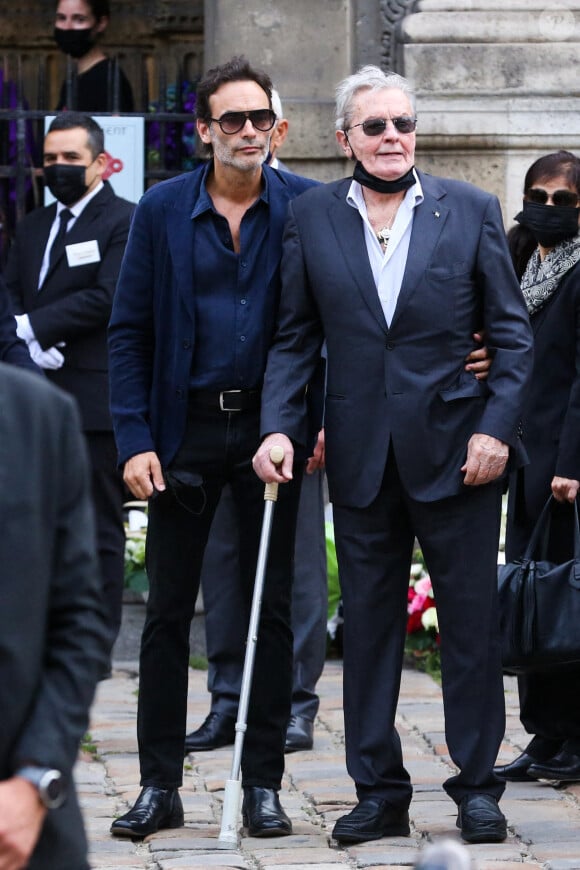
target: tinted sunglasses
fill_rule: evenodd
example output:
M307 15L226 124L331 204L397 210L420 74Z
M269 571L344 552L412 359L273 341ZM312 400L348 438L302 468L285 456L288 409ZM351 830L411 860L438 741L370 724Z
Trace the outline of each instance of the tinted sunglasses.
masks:
M373 137L381 135L385 132L388 121L391 121L398 133L407 134L414 132L416 128L417 119L409 116L400 116L388 119L372 118L358 124L352 125L349 130L359 126L363 128L363 132L366 136Z
M540 188L531 188L526 191L525 197L529 201L538 204L546 204L550 199L554 206L576 207L578 204L578 195L572 191L563 189L555 191L550 196L545 189Z
M218 119L214 118L210 118L210 122L214 122L218 123L223 133L230 135L240 132L245 125L248 119L256 130L263 132L269 131L274 125L276 121L276 114L270 109L257 110L234 112L226 112Z

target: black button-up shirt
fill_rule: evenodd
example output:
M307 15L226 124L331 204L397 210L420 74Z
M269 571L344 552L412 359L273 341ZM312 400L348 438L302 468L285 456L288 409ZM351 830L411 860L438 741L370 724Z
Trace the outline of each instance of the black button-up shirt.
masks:
M232 238L226 218L216 211L206 188L207 171L191 218L195 223L194 231L195 347L189 389L200 390L248 389L261 387L277 309L279 288L276 282L269 288L267 275L269 221L270 215L267 178L263 177L264 186L260 196L244 215L240 227L240 253L234 251Z

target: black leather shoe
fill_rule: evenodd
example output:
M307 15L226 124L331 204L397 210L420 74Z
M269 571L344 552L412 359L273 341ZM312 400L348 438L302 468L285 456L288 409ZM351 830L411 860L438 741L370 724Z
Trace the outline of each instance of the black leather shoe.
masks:
M487 794L466 795L460 802L456 825L461 829L461 835L464 840L470 843L492 843L501 842L507 838L507 824L506 819L499 808L497 798Z
M538 779L561 782L575 782L580 781L580 756L562 748L551 760L543 762L534 762L528 769L529 774L534 780Z
M192 752L207 751L233 744L235 740L235 718L223 714L214 712L210 712L200 728L185 736L185 754Z
M277 791L271 788L255 787L245 787L242 808L242 818L244 827L248 829L249 837L269 837L286 836L292 834L292 824L282 807L279 800Z
M285 749L285 753L290 753L303 750L311 750L313 746L313 729L314 725L312 721L304 717L296 715L292 715L290 719L286 734Z
M408 811L398 809L384 800L376 798L363 798L350 813L338 819L331 836L339 842L354 843L379 839L386 836L409 836L410 832Z
M177 789L164 789L150 786L143 788L132 809L127 813L114 821L111 826L111 833L116 836L129 837L144 837L161 829L175 828L182 827L184 823L184 814L181 799Z
M511 763L504 765L498 765L493 768L493 772L501 779L506 781L521 782L530 782L535 781L533 777L529 775L528 770L530 766L536 762L535 758L524 751L515 759Z

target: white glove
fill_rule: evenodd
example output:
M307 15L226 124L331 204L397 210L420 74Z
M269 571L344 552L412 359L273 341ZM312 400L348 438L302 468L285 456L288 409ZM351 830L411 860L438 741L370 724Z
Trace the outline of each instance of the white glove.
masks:
M39 366L44 369L58 370L63 365L64 361L64 355L55 347L43 350L36 339L32 339L28 344L29 353L33 361Z
M15 315L16 324L17 324L16 332L18 337L28 343L36 339L31 326L28 314L23 314L21 315Z

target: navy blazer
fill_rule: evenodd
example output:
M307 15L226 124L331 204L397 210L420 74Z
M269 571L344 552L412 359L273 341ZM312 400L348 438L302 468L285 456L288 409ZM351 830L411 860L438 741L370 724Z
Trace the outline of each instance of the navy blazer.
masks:
M510 479L510 494L509 515L524 506L526 518L536 519L551 491L551 482L554 476L580 480L580 262L566 275L547 303L531 315L530 319L534 335L535 356L532 378L523 418L524 438L530 461L528 465Z
M304 391L324 339L327 343L327 387L325 407L326 461L331 501L360 508L369 505L379 492L391 440L405 488L416 500L433 501L457 494L464 488L462 470L469 438L475 432L491 435L519 449L518 427L532 362L532 336L522 296L509 256L498 199L466 183L420 175L425 199L415 210L409 253L401 290L390 328L386 323L370 267L360 214L345 202L351 179L345 179L307 192L291 204L284 241L280 327L269 356L262 405L262 432L283 432L297 442L303 442L305 429ZM473 348L473 333L483 328L494 360L488 380L480 381L464 370L465 358Z
M15 313L28 313L33 331L43 350L65 341L61 350L66 360L60 370L46 370L47 378L74 396L80 406L83 428L87 431L111 431L108 392L108 362L106 332L118 275L135 205L117 196L107 181L103 189L89 202L66 236L66 245L97 240L100 254L100 261L71 267L64 252L47 273L42 289L38 292L38 281L44 253L56 211L56 203L33 211L18 224L14 243L10 250L5 275Z
M191 216L198 197L205 167L201 166L193 171L155 185L143 197L136 210L119 278L109 329L111 408L120 464L139 453L155 450L164 466L170 462L182 441L185 430L188 399L188 385L195 346L195 292L193 262L193 235L196 228ZM270 217L267 272L264 278L271 293L278 297L280 289L279 275L283 230L288 202L317 182L263 166L263 171L268 177Z

